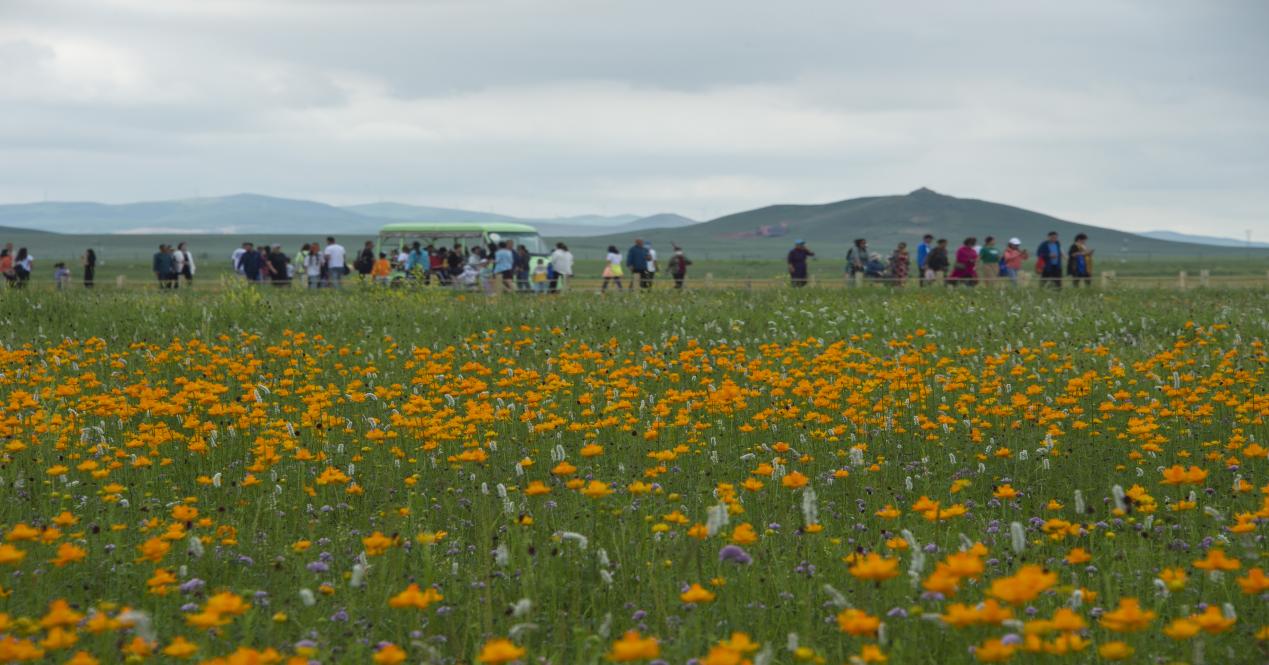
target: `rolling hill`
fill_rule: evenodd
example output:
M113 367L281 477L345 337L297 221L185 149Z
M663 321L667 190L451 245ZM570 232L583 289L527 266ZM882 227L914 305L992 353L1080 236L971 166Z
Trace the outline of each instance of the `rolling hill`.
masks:
M1149 231L1140 233L1140 235L1152 238L1177 242L1183 242L1204 245L1227 247L1265 249L1269 249L1269 243L1259 242L1249 242L1233 238L1190 234L1168 231Z
M922 188L905 195L867 197L816 205L775 205L730 215L688 227L648 231L643 235L658 246L682 245L697 256L780 259L798 238L804 239L820 256L843 256L854 238L868 238L871 250L888 255L901 240L914 247L925 233L948 238L953 248L971 234L980 240L992 234L1002 243L1016 235L1032 252L1050 230L1057 231L1065 243L1083 231L1102 256L1139 257L1204 253L1214 255L1233 250L1162 240L1064 220L1025 209L976 199L955 198ZM624 248L631 236L614 234L596 237L573 237L565 239L585 251L596 251L610 243Z

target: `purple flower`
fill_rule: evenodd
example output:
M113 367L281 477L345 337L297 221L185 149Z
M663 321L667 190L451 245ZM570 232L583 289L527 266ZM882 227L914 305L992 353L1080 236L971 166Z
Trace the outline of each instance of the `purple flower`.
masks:
M334 622L345 622L349 620L349 614L343 609L341 609L330 617L330 620Z
M325 573L329 571L329 567L326 563L319 561L314 561L306 565L307 570L314 573Z
M178 587L181 593L189 594L198 592L204 589L205 585L204 581L198 578L194 578L183 583Z
M747 565L752 562L752 558L742 547L732 544L730 544L723 547L719 552L719 560L725 562L730 562L742 565Z

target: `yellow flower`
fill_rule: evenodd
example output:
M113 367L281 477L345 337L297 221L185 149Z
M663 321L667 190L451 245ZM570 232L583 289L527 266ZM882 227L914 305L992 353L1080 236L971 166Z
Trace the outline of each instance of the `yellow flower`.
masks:
M1164 568L1160 573L1159 578L1169 590L1174 592L1179 591L1185 587L1187 579L1187 574L1183 568Z
M793 471L785 475L781 480L782 486L791 489L798 489L804 487L809 483L809 479L803 474L797 471Z

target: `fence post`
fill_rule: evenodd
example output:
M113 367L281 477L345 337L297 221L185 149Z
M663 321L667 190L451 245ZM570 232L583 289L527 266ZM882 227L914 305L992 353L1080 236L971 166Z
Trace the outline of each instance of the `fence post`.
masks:
M714 277L711 271L705 274L705 280L707 288L713 288L713 281Z
M859 287L863 285L863 278L864 276L862 272L856 272L852 277L855 287Z
M121 274L116 277L116 288L123 289L126 277Z
M1200 271L1200 286L1205 288L1209 286L1210 280L1210 270L1206 269Z
M1186 283L1187 275L1186 271L1180 271L1179 275L1178 284L1179 288L1183 291L1186 287Z

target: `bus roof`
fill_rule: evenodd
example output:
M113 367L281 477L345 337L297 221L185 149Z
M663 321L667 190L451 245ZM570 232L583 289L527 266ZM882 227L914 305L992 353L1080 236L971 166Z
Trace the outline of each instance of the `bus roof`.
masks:
M427 234L472 233L492 232L497 233L537 233L537 229L525 224L498 222L453 222L445 223L423 222L404 222L385 225L380 230L380 234L408 234L412 233Z

